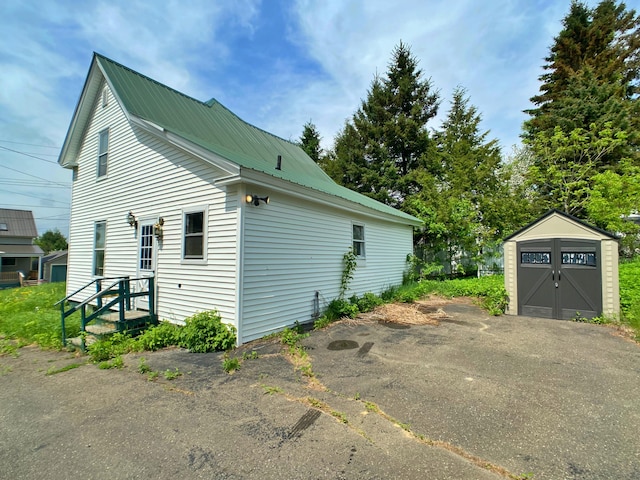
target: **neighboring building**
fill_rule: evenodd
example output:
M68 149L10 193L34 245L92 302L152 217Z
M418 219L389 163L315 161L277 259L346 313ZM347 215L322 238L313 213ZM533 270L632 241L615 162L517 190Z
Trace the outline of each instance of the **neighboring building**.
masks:
M37 246L32 243L38 235L35 222L31 211L24 210L4 209L0 208L0 286L19 286L19 278L17 272L21 271L29 278L35 279L39 278L39 266L43 251Z
M51 252L42 258L41 263L41 279L45 282L61 282L66 281L67 266L68 254L68 250L63 250L59 251L55 251Z
M378 293L401 282L408 254L412 253L412 232L420 220L336 184L296 145L246 123L215 100L202 103L95 53L58 162L73 173L67 288L70 294L98 277L141 277L156 274L158 318L180 322L197 311L218 309L224 321L237 327L240 344L294 324L312 321L326 303L339 295L344 255L351 247L358 253L358 264L348 294Z

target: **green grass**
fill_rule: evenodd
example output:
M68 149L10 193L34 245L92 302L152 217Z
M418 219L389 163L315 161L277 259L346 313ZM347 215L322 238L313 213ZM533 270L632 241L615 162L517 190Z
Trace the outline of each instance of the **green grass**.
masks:
M24 344L36 343L44 348L62 348L60 306L53 306L56 302L65 297L65 283L53 283L36 286L0 290L0 335L8 339L17 340ZM80 329L80 317L78 311L67 319L66 323L67 337L78 336Z
M621 311L622 321L635 330L636 334L636 339L640 341L640 256L631 261L622 263L619 266L620 295Z

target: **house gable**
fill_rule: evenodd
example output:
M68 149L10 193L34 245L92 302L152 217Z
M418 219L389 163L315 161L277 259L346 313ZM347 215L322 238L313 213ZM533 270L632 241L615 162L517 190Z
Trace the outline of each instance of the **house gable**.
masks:
M230 177L236 176L238 181L245 171L259 172L306 188L315 191L345 200L354 208L373 210L394 218L399 222L416 226L421 225L421 220L337 184L296 145L246 123L215 100L201 102L159 83L105 57L94 53L94 59L59 160L61 165L70 168L75 167L79 140L83 135L83 126L89 117L90 106L88 98L99 95L101 76L105 78L128 120L164 138L176 146L210 161L229 173ZM277 169L279 156L282 164Z

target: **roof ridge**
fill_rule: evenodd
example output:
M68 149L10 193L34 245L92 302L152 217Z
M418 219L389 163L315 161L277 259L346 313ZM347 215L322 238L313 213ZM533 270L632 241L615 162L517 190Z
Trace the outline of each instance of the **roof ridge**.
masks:
M272 137L288 143L292 145L299 146L296 142L283 138L248 122L236 114L214 97L212 97L206 101L199 100L176 89L162 83L152 78L107 57L94 51L95 56L105 60L142 78L168 90L208 108L212 108L216 105L218 105L230 114L240 121L249 126Z
M114 65L130 72L148 81L173 92L178 94L183 97L200 104L208 107L207 103L197 99L178 90L162 83L129 67L126 66L107 57L94 51L94 56L98 57L109 62Z

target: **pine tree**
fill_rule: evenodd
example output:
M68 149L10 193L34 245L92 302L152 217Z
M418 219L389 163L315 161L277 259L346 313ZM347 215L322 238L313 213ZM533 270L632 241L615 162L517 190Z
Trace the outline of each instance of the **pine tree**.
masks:
M583 3L574 0L567 15L563 21L564 28L555 39L543 68L547 71L540 77L540 94L531 98L532 103L537 107L526 111L532 118L524 124L524 138L530 140L543 131L551 132L559 125L567 133L574 128L589 129L592 122L603 124L608 121L616 121L611 118L602 119L592 110L595 102L575 103L571 111L564 110L567 99L576 98L576 89L583 88L586 92L603 85L610 96L628 104L636 102L640 69L640 19L633 10L627 11L624 3L617 4L612 0L603 0L594 9L590 9ZM571 122L570 126L562 125L566 120ZM573 118L576 113L578 118Z
M301 147L314 162L319 163L321 159L322 149L320 145L321 137L315 125L310 120L303 126L303 132L299 140L299 143Z
M424 79L416 58L412 55L408 46L401 42L394 48L386 76L374 78L366 96L358 110L336 137L332 159L324 165L325 170L339 183L392 206L402 208L406 199L421 188L416 178L416 172L428 166L430 138L425 124L436 115L438 106L438 94L434 92L429 79Z
M640 105L638 101L640 74L640 18L634 10L627 10L625 4L609 0L603 0L592 10L584 4L574 0L569 12L563 21L563 29L555 39L544 67L546 71L541 77L540 94L530 99L537 107L526 112L532 117L524 124L524 141L533 156L527 175L528 187L538 195L533 204L539 205L539 213L548 208L557 208L602 226L606 223L598 213L608 201L613 211L615 205L628 204L609 196L615 189L602 187L602 174L609 172L615 176L625 175L640 163ZM598 208L589 205L597 196Z

